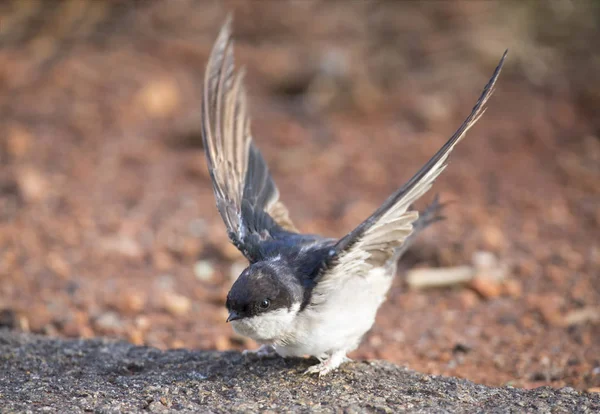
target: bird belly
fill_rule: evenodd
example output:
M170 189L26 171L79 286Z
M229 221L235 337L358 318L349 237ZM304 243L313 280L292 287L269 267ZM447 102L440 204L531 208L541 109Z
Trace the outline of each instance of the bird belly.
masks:
M373 325L377 311L385 299L392 282L395 268L374 268L365 277L351 276L342 281L338 287L329 292L320 303L309 305L296 316L294 327L283 341L274 344L275 349L281 356L304 356L308 355L320 358L342 350L349 352L355 349L359 344L362 337Z

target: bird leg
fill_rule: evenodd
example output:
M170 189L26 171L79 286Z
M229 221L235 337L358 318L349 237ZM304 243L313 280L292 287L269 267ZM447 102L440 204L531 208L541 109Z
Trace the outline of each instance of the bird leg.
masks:
M316 374L321 377L333 371L339 367L342 363L351 361L351 359L346 356L345 350L333 353L329 358L320 359L321 362L308 368L304 373L305 375Z

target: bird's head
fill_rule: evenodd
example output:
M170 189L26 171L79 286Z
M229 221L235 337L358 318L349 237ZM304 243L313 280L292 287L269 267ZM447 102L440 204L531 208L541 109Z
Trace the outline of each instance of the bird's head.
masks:
M234 283L227 296L226 306L229 312L227 322L231 322L235 331L243 335L248 336L260 342L268 342L277 339L289 326L300 305L301 294L293 283L290 283L289 268L280 263L266 261L253 264L246 268Z

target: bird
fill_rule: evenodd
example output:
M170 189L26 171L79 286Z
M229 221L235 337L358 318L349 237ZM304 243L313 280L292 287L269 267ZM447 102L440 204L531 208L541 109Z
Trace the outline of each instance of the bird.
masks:
M412 178L391 195L369 217L340 239L301 233L293 224L287 208L279 198L279 191L259 150L253 140L250 124L249 105L244 84L244 67L236 71L233 54L232 17L228 16L217 37L209 57L204 78L201 117L202 141L218 210L224 222L229 239L248 261L248 265L234 282L226 298L227 320L238 334L252 338L262 346L254 352L260 356L277 355L284 357L313 357L319 361L304 373L322 376L335 370L348 359L347 354L358 347L362 338L373 326L378 308L385 300L395 275L397 262L418 233L442 217L439 213L442 206L437 199L421 214L412 208L413 203L427 192L446 167L450 153L483 114L504 63L508 50L503 55L471 112L453 135Z

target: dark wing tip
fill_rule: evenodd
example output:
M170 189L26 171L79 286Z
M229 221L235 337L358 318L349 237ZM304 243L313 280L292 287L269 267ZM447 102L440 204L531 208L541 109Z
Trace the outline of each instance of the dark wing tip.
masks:
M496 76L498 74L496 73L497 71L499 75L499 73L503 66L508 54L509 50L507 47L504 52L497 66L495 73Z
M484 94L494 85L503 67L505 61L508 54L509 49L506 49L503 54L499 62L496 67L492 76L488 83L484 89Z

